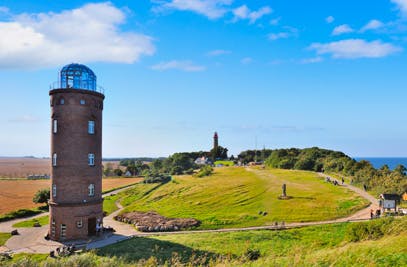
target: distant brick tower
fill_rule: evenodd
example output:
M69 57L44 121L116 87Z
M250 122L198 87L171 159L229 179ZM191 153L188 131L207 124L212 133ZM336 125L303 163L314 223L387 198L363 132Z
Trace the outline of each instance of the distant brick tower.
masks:
M92 70L82 64L71 64L62 68L58 85L49 92L51 108L51 153L52 163L50 211L50 224L49 235L51 239L59 241L77 239L84 239L95 234L102 228L103 222L102 176L102 115L104 96L103 92L97 90L96 77Z
M213 140L214 138L213 142L212 157L212 161L215 162L218 156L218 149L219 151L218 146L219 148L218 141L218 134L216 131L214 134Z
M218 134L216 131L214 134L213 140L214 138L214 145L213 146L214 150L217 150L218 148Z

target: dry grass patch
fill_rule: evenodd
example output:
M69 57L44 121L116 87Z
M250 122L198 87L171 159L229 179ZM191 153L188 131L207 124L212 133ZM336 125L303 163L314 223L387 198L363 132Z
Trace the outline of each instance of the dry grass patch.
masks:
M32 201L34 194L40 189L46 188L50 186L50 180L0 180L0 215L13 211L20 209L28 209L38 207L42 205L34 204ZM107 179L103 179L102 190L105 191L115 188L117 188L136 183L141 181L141 178L109 178Z
M24 158L0 158L0 178L25 178L29 175L36 174L36 175L51 174L51 164L50 159L25 158Z

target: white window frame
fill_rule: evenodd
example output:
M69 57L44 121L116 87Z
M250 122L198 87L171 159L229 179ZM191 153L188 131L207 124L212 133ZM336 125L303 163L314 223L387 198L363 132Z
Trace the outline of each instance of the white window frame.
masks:
M91 134L95 134L95 121L88 121L88 133Z
M95 194L95 186L94 184L90 184L88 187L88 196L93 197Z
M55 118L53 121L53 133L56 134L58 130L58 122Z
M91 166L95 166L95 155L91 153L89 153L88 156L88 165Z
M55 197L57 196L57 189L56 184L53 184L52 187L52 196Z
M54 238L55 237L56 231L56 224L54 219L52 219L51 226L51 234Z
M52 166L55 166L53 167L57 166L57 153L53 153L52 160Z
M67 227L65 224L61 224L61 230L60 228L61 232L61 236L62 238L66 237L66 233Z

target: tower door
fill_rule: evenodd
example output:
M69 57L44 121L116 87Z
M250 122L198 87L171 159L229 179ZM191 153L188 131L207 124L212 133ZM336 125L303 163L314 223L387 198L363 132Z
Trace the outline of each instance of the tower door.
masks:
M96 235L96 218L89 218L88 221L88 234L89 236L93 236Z

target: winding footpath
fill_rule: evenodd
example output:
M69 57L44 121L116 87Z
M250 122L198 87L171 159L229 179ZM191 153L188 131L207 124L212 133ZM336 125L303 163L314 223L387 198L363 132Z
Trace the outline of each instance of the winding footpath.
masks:
M370 209L375 210L379 208L376 199L366 192L358 188L348 184L339 185L356 193L370 202L369 206L347 217L325 221L298 223L291 223L283 225L278 225L272 224L263 226L239 228L234 228L211 230L201 230L170 232L158 232L146 233L136 231L132 225L116 221L114 217L120 213L123 209L119 202L116 202L118 210L104 218L104 226L109 226L115 229L115 233L95 240L83 241L81 245L89 249L96 249L135 237L141 237L163 235L174 235L200 233L211 233L262 230L276 230L309 226L366 220L370 219ZM47 241L43 238L48 230L48 226L44 226L37 228L19 228L20 235L11 237L2 248L0 246L0 252L5 251L13 253L48 253L64 244L52 241ZM6 222L0 224L0 232L9 232L14 229L12 225L20 221L28 220L25 218ZM132 186L113 191L104 195L104 197L115 194L128 189L134 186ZM317 174L322 177L328 177L330 176L321 173ZM42 214L31 218L45 216L48 214ZM337 179L329 177L332 181Z

